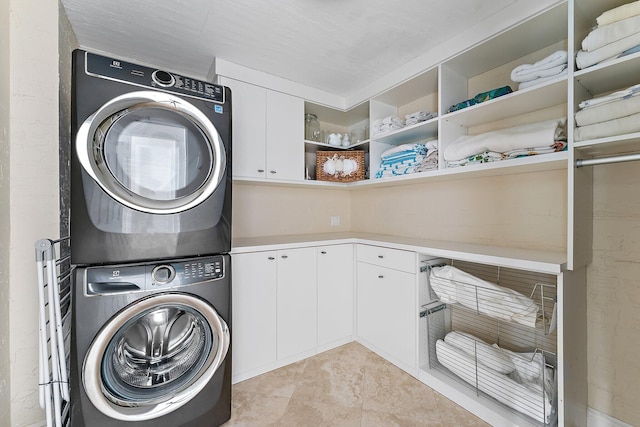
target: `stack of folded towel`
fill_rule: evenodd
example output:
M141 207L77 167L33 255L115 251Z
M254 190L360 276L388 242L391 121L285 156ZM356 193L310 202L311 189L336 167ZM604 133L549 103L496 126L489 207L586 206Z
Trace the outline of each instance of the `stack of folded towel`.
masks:
M437 169L438 165L438 159L437 140L431 140L419 143L406 144L391 148L381 154L381 166L376 174L376 178L381 178L408 174L427 171Z
M568 52L564 50L560 50L533 64L522 64L512 70L511 75L511 80L518 83L520 90L543 83L556 78L567 73Z
M409 126L414 125L421 122L437 117L437 113L425 111L419 111L412 113L405 116L405 126Z
M449 107L448 112L452 112L460 110L501 96L506 95L513 92L510 86L501 87L477 94L472 98L453 105Z
M401 119L394 115L390 115L382 119L375 120L372 126L373 135L389 132L395 130L402 129L405 125Z
M575 118L577 127L574 136L575 142L631 133L640 132L640 83L627 89L615 92L605 96L591 99L579 103L581 110L576 113Z
M577 68L582 69L609 60L640 51L640 1L635 1L604 12L597 19L597 27L592 30L582 42L582 49L577 53L576 60Z
M464 135L459 137L448 146L444 153L444 158L448 167L453 167L471 164L484 163L519 157L557 152L565 150L567 146L566 139L566 118L560 118L547 121L532 123L471 136Z

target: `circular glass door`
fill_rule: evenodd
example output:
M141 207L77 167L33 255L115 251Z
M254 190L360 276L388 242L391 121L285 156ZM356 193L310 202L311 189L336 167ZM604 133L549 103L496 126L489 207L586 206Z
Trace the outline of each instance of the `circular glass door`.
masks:
M142 90L115 98L103 106L80 126L76 141L76 152L83 168L107 194L119 202L133 209L149 213L176 213L192 208L207 199L216 189L224 177L226 161L225 150L218 132L208 118L198 109L186 101L170 94Z
M227 325L210 305L201 299L185 294L170 293L157 295L135 302L112 318L97 335L86 356L83 367L83 382L87 395L96 408L111 418L129 421L139 421L155 418L177 409L186 403L204 388L223 361L227 353L230 339Z

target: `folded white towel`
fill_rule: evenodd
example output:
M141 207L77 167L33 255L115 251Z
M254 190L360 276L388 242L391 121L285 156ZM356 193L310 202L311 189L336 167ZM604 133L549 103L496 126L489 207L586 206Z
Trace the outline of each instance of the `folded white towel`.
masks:
M632 96L632 97L620 99L612 102L603 104L590 108L578 111L575 116L575 121L578 126L584 126L607 121L628 116L633 114L640 113L640 96Z
M602 26L616 22L636 15L640 15L640 1L635 1L609 10L605 12L598 17L596 19L598 26Z
M559 50L537 62L533 64L522 64L513 69L511 73L511 79L515 82L524 82L533 80L539 77L548 76L547 70L555 68L564 64L566 65L568 61L568 52L564 50ZM556 74L562 70L558 70L553 74Z
M629 18L596 28L589 33L582 42L582 50L588 52L599 48L611 43L622 39L640 31L640 14Z
M538 147L552 144L557 140L566 139L565 130L566 118L561 118L540 122L536 122L471 136L464 135L459 137L444 150L444 159L448 161L459 160L487 151L502 153L512 150L531 147Z
M522 90L531 87L539 85L553 80L561 76L565 76L569 73L566 65L564 65L562 70L558 73L544 77L537 78L537 79L525 82L519 83L518 90Z
M636 46L640 45L640 31L629 36L588 52L581 50L577 53L576 62L578 68L583 69L607 60L616 58L618 56L623 52Z
M624 117L590 125L578 127L575 129L574 136L574 141L583 141L614 136L640 132L640 113L635 114Z
M640 94L640 84L637 84L626 89L614 92L604 96L590 99L583 101L579 104L579 108L585 109L615 101Z

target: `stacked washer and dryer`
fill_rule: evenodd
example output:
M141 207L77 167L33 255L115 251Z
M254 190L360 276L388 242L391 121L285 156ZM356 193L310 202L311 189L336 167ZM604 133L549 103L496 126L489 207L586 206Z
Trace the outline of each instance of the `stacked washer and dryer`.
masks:
M71 426L218 426L231 417L231 368L230 327L231 273L229 252L231 247L231 96L228 88L77 49L73 58L72 129L74 136L71 159L71 262L75 267L73 275L73 311L71 349Z

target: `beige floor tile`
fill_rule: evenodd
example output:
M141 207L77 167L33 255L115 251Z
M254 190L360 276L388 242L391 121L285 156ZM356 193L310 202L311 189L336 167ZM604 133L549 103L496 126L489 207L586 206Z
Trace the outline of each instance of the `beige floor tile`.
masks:
M397 415L372 411L363 410L362 412L361 427L422 427L426 426L443 427L447 424L443 424L438 421L425 421Z
M363 410L369 410L402 416L420 420L426 423L437 423L441 422L440 413L434 399L433 390L395 366L366 366L365 371L365 382Z
M337 405L314 402L292 398L284 414L278 422L278 426L287 427L299 427L303 426L324 427L360 427L361 421L361 409L357 408L351 408Z
M232 418L223 426L227 427L256 427L277 426L280 419L285 412L289 402L289 398L242 392L233 389L232 396Z
M301 376L304 370L307 360L303 360L266 373L234 385L234 389L238 391L257 393L274 396L285 397L291 397L296 387L300 381Z
M353 350L353 346L344 346L309 359L306 365L299 384L292 396L295 399L360 408L362 404L362 394L364 383L364 361L366 354L360 349ZM360 357L355 353L360 353Z

